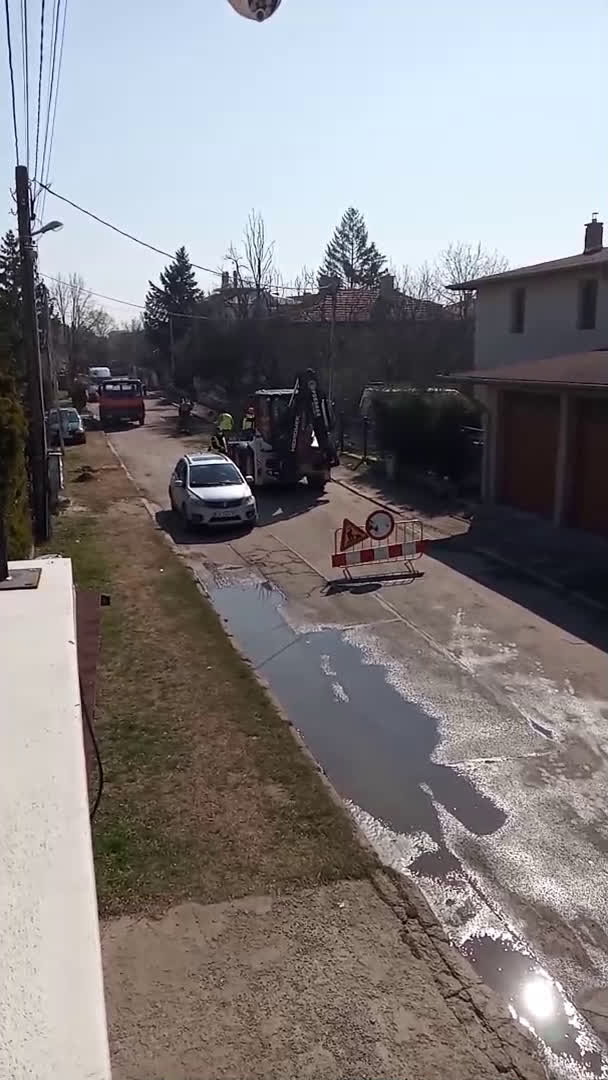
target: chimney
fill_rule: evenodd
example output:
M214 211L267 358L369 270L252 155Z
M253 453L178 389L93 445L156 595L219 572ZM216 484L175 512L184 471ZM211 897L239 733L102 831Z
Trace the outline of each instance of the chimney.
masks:
M222 292L230 288L230 273L227 271L223 271L221 277L221 286Z
M591 222L587 223L585 227L585 241L584 254L590 254L601 251L603 247L603 223L597 220L597 212L593 212Z
M238 274L236 270L234 270L233 273L233 287L234 289L238 289Z
M394 275L390 273L384 273L379 280L379 294L381 299L389 301L394 298L395 285L394 284Z

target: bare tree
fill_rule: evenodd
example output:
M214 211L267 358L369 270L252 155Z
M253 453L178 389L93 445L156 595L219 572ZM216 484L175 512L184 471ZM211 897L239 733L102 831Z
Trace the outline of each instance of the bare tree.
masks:
M83 278L79 274L73 273L66 279L59 273L51 291L51 299L55 314L61 323L68 362L68 370L72 378L77 374L79 355L88 334L98 338L105 338L114 326L114 320L104 309L97 307L93 304L90 291L86 289Z
M274 257L274 242L267 242L264 219L259 212L252 210L245 227L243 239L246 263L254 286L256 290L256 297L260 299L264 292L269 292L273 283Z
M272 293L280 276L274 264L274 242L267 241L264 219L258 211L252 209L244 229L241 250L231 244L225 257L232 269L232 284L236 294L238 312L241 318L254 317L271 310L276 301Z
M441 303L441 292L435 268L424 262L417 269L405 266L399 271L395 273L396 295L396 311L399 316L413 322L428 318L430 310L429 305Z
M435 269L439 291L443 302L454 304L454 292L449 290L447 286L453 286L506 270L508 266L508 260L496 250L491 251L484 248L480 241L476 244L461 242L451 244L440 253ZM468 317L472 311L474 292L470 290L460 290L457 295L460 306L460 317Z
M315 293L317 290L317 272L304 264L294 280L294 286L297 291L296 294Z

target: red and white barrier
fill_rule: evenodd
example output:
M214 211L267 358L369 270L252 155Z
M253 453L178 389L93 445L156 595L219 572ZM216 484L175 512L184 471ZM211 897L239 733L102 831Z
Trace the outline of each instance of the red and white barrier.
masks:
M399 558L409 561L425 552L426 548L426 542L423 538L419 540L403 543L397 543L376 547L372 546L344 552L334 553L332 557L332 567L338 568L375 562L386 561Z
M342 528L334 531L334 549L331 559L332 568L342 568L345 575L349 578L351 567L402 559L414 574L412 563L426 551L422 522L416 518L393 522L391 515L385 512L387 519L391 516L391 521L385 522L381 519L379 533L381 538L375 539L374 535L347 519L343 523ZM391 543L387 543L386 530L390 524ZM369 518L367 525L369 530Z

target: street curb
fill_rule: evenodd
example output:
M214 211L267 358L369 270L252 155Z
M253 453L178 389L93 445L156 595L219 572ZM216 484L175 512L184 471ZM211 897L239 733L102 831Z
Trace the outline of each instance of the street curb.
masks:
M515 571L521 576L528 578L532 582L540 584L551 591L559 593L569 600L589 609L595 613L608 613L608 605L596 600L577 590L572 590L554 578L535 571L503 555L491 548L476 545L469 548L472 552ZM380 507L398 515L403 512L390 504L365 493L341 479L332 478L333 482L341 486L352 493ZM435 532L440 539L449 539L453 538L425 521L424 528ZM465 520L446 513L445 517L451 517L459 521ZM432 558L432 549L427 549L426 554Z

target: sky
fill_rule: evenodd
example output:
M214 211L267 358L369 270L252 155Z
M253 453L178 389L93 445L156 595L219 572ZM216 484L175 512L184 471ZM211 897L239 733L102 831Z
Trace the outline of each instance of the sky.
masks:
M318 268L326 243L345 209L352 204L364 213L371 237L395 267L431 260L450 242L477 241L506 255L512 267L581 251L584 226L593 210L608 220L608 86L606 82L608 7L604 0L459 0L283 0L276 14L262 25L238 17L226 0L108 0L94 4L68 0L67 26L50 183L59 192L124 229L171 253L184 243L193 261L219 270L230 241L238 242L250 209L262 212L284 281L292 281L303 264ZM114 234L49 196L44 215L64 221L64 229L39 240L40 266L46 274L79 272L92 290L143 304L149 278L156 281L167 260ZM0 229L15 225L10 213L15 164L5 35L3 31L0 107ZM31 82L35 81L39 0L30 0ZM10 0L19 89L19 6ZM138 312L99 301L121 323ZM200 286L210 289L217 279L200 273Z

